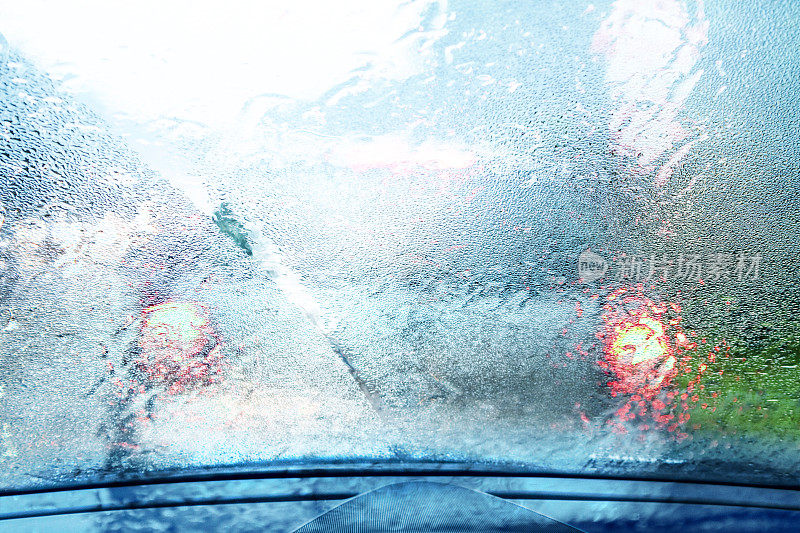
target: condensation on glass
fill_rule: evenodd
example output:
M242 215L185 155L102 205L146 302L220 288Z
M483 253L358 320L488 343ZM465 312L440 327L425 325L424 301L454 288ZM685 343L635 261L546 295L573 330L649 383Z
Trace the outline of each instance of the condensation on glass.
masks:
M728 2L619 0L612 2L371 2L367 5L300 3L253 8L220 4L110 7L95 1L80 9L52 5L45 21L36 2L0 2L0 322L0 487L8 489L207 467L337 460L502 462L537 470L796 483L800 437L800 333L797 320L798 56L797 6L733 6Z

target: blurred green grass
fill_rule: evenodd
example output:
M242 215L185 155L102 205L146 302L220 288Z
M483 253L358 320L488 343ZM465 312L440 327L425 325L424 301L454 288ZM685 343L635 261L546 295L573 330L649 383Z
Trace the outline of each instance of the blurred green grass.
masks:
M706 342L683 354L688 357L688 367L692 370L677 377L676 386L685 391L702 363L707 363L707 368L689 396L687 413L691 416L684 429L689 433L741 435L766 435L800 441L800 325L788 304L769 313L771 320L745 330L724 326L726 316L731 317L727 324L733 324L742 307L752 306L752 302L738 306L729 298L719 298L711 302L706 301L688 313L698 313L701 307L706 311L705 316L711 315L724 319L716 324L705 323L702 327ZM708 359L712 351L717 354L713 362ZM704 337L698 332L698 340Z

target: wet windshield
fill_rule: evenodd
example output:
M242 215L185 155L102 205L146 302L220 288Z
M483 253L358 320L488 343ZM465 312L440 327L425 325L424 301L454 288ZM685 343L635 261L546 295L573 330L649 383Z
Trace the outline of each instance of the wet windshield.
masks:
M800 9L793 3L740 4L702 1L497 2L387 1L359 3L175 4L0 2L0 455L0 488L12 489L220 467L347 461L454 461L547 471L796 484L800 457L800 333L796 255L800 223L797 209Z

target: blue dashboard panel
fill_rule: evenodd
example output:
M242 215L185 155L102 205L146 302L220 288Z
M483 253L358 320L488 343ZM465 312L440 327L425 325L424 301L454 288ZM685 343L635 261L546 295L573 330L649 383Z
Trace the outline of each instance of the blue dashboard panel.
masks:
M186 506L119 511L92 512L0 521L0 531L23 532L159 531L201 532L225 529L244 532L269 531L292 531L343 501L312 501L308 502L276 502L220 505ZM713 532L726 530L733 532L796 532L800 521L800 512L766 509L635 502L569 502L550 500L514 500L519 504L538 510L551 517L559 519L581 530L591 533L619 531L640 532Z
M581 530L592 533L631 532L668 532L695 533L724 531L733 532L796 532L800 523L800 512L764 508L688 504L604 501L513 500L519 504L567 523Z
M587 532L630 531L795 531L800 523L800 488L769 487L683 482L519 474L472 470L441 470L412 466L378 470L332 469L265 471L244 475L193 480L187 478L78 487L73 489L8 493L0 496L0 531L200 531L227 529L239 531L292 531L340 506L358 500L359 496L400 484L420 483L467 491L459 494L485 493ZM433 500L440 504L443 499L432 492L416 494L421 509Z

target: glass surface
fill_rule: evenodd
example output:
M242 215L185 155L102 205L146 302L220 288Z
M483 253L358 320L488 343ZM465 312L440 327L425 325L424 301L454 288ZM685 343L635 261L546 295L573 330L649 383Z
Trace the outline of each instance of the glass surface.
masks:
M204 468L367 460L454 461L554 472L797 484L800 461L800 326L798 319L798 144L800 4L675 1L517 2L402 2L138 3L10 1L0 1L0 329L0 489L49 486Z

